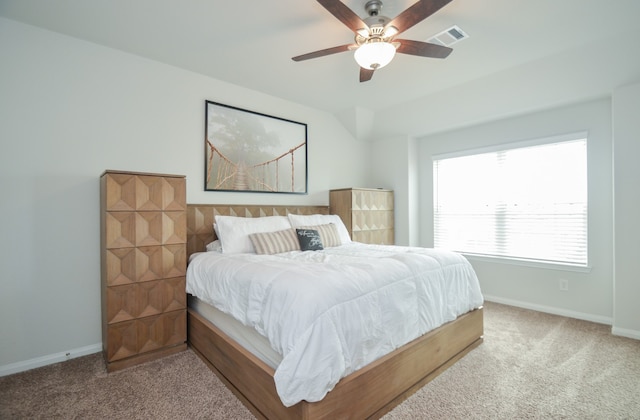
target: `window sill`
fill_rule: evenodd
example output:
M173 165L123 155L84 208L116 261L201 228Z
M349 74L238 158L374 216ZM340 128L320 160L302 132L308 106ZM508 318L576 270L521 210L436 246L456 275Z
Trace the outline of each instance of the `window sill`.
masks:
M539 268L553 270L586 273L591 273L591 266L583 266L571 264L539 261L513 258L461 253L470 261L476 261L520 266L525 267Z

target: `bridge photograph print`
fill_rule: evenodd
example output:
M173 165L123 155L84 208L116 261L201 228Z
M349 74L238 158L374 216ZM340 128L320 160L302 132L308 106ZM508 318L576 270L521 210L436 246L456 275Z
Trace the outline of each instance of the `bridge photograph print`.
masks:
M205 101L205 191L269 192L274 193L307 194L307 128L306 124L264 114L210 101Z

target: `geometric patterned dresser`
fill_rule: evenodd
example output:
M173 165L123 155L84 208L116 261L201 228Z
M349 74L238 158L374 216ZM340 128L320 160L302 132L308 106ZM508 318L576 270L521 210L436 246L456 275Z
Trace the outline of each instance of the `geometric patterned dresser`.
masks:
M386 244L391 245L395 243L394 228L394 194L392 190L358 188L335 189L330 191L330 213L339 215L343 221L353 241L372 244Z
M102 336L104 356L109 372L178 352L186 349L186 298L185 285L186 263L186 184L184 176L115 171L105 171L101 177L101 283L102 305Z

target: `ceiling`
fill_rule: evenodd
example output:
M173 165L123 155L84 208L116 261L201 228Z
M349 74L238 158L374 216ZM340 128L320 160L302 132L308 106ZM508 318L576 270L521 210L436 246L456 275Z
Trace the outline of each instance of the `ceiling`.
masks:
M398 54L388 66L376 72L372 80L364 83L358 82L358 68L351 51L301 62L292 62L291 57L312 51L353 42L353 33L314 0L240 1L217 0L0 0L0 15L12 19L145 57L336 114L346 110L362 108L378 113L494 75L570 51L585 51L597 63L600 51L589 51L590 44L620 49L620 54L607 54L607 60L624 60L626 55L638 55L640 0L454 0L432 16L402 34L403 38L425 41L437 33L457 24L470 38L452 46L455 50L446 60L432 59ZM385 0L382 13L393 18L412 4L414 0ZM363 18L365 0L344 0L345 4Z

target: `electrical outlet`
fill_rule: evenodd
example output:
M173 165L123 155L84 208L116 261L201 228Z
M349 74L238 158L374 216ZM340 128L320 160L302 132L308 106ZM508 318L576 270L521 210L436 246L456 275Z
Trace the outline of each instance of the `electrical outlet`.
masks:
M559 289L562 291L568 291L569 289L569 283L568 279L564 279L562 278L560 279L559 280Z

